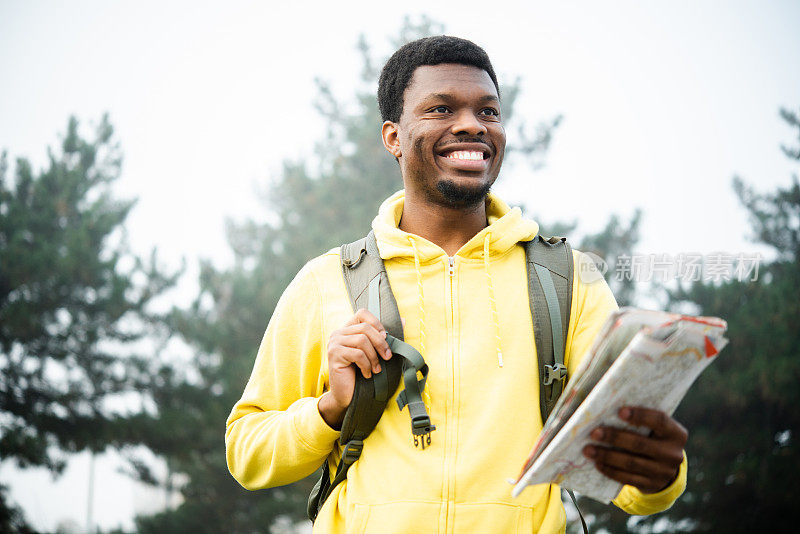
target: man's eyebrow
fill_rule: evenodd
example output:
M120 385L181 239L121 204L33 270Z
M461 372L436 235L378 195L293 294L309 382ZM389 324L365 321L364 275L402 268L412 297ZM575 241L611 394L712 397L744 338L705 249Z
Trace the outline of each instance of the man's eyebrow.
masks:
M425 99L425 101L437 99L447 101L452 101L456 99L452 94L446 93L430 93ZM487 94L478 99L478 102L483 103L496 103L500 101L496 95Z

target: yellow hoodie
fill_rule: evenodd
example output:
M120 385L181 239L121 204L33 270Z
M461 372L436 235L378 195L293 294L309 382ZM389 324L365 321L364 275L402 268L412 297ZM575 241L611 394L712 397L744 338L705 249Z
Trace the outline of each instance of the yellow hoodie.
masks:
M488 225L450 258L438 245L398 229L404 198L402 190L385 201L372 224L404 325L405 340L420 350L430 368L425 399L435 430L431 435L432 444L423 450L413 445L407 409L401 413L393 399L364 446L360 459L350 468L346 481L335 488L318 515L313 532L336 533L436 533L565 532L565 514L558 485L531 486L514 500L507 479L517 476L541 429L536 355L528 297L524 250L517 242L535 238L539 226L491 195L487 206ZM282 296L269 323L245 391L227 421L226 442L228 467L235 478L248 490L289 484L313 473L327 458L332 477L339 459L338 432L327 426L317 410L317 400L328 388L326 341L353 313L342 278L338 248L308 262ZM571 374L616 302L603 280L587 284L575 277L565 360ZM662 492L646 495L626 485L613 502L631 514L648 514L667 509L682 492L686 482L686 459L675 482Z

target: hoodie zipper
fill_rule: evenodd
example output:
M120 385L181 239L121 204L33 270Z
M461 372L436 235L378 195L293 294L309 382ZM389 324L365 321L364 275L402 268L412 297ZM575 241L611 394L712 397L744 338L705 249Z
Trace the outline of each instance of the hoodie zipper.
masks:
M450 421L455 423L457 419L456 413L458 404L457 393L457 386L458 378L456 356L456 350L457 344L455 311L456 307L456 299L454 279L455 275L455 256L448 257L449 290L449 312L450 322L449 337L451 374L452 379L450 396L452 405L448 411ZM445 518L444 533L450 534L453 528L454 512L454 488L455 484L454 475L455 466L454 464L456 431L456 424L450 425L451 431L447 441L446 452L446 467L447 473L445 503Z

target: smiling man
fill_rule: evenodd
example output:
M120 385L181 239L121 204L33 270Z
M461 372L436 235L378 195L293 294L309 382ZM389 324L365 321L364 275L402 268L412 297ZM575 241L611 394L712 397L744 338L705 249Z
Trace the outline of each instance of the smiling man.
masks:
M408 417L393 399L405 396L397 389L341 484L335 485L316 516L314 532L440 533L481 532L565 532L565 514L558 485L534 485L512 500L507 479L516 475L542 428L536 347L528 298L525 243L536 238L539 226L489 192L502 166L506 140L496 76L485 52L471 41L441 36L418 40L401 47L383 67L377 96L384 121L380 133L385 147L399 162L404 189L383 202L372 228L403 323L403 339L420 352L429 370L421 401L433 424L421 448L409 438ZM308 476L324 464L333 478L344 454L338 441L359 373L368 380L401 355L391 352L385 326L364 308L353 313L344 279L339 248L310 261L285 291L269 323L245 391L228 419L225 439L230 472L245 488L256 489L286 484ZM631 407L619 413L626 421L652 430L647 437L611 428L595 429L595 443L583 452L604 474L625 484L614 504L633 514L647 514L667 509L682 492L686 483L685 430L665 413ZM574 277L564 359L570 377L616 302L604 280L586 283Z

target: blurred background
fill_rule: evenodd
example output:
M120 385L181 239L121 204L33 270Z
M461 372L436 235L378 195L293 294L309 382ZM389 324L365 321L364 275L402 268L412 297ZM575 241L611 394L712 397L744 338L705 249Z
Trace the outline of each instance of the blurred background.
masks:
M388 55L403 43L421 36L445 33L471 39L486 49L500 78L509 152L495 191L541 223L544 235L567 235L575 245L600 257L620 303L720 316L728 320L731 344L692 389L675 416L689 429L690 480L685 495L667 512L642 519L581 499L593 532L793 532L790 513L799 501L800 390L800 184L800 3L787 1L620 2L406 2L386 8L373 3L319 4L251 2L57 2L0 0L0 426L0 532L308 532L304 503L312 482L256 492L242 490L227 472L224 456L224 421L248 378L257 347L279 295L306 260L366 232L380 202L401 186L397 167L380 145L376 93L378 72ZM700 267L686 270L687 257Z

